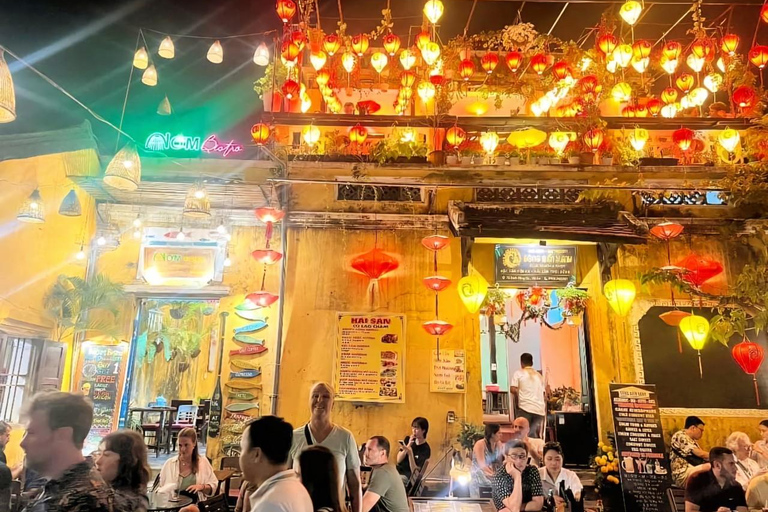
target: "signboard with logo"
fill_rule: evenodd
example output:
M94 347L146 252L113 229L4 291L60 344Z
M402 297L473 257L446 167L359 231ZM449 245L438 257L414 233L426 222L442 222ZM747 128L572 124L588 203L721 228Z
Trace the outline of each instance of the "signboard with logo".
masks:
M160 286L201 287L213 282L221 282L226 250L226 238L208 230L192 229L184 230L185 237L181 241L176 231L163 228L149 227L144 229L144 236L139 258L138 278L145 280L149 285Z
M642 510L646 512L669 512L667 490L671 485L670 466L664 441L655 387L651 385L610 383L610 392L616 444L616 456L619 461L620 478L626 510Z
M535 246L498 244L495 248L495 273L496 283L502 286L522 287L535 286L551 286L558 287L567 285L572 276L575 276L576 266L576 248L571 246Z
M148 151L163 152L186 153L191 157L206 155L211 155L225 157L239 153L244 150L244 146L239 142L233 139L221 138L214 134L203 136L199 136L195 135L191 136L180 133L162 132L154 132L148 136L145 142L144 149Z

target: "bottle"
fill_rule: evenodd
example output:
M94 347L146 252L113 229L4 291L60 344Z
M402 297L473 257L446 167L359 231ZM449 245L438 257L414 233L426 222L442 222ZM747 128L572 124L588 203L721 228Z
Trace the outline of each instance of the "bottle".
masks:
M604 510L603 503L601 499L598 499L596 505L596 512L604 512Z
M544 510L548 512L556 512L556 503L554 497L554 490L550 489L544 503Z

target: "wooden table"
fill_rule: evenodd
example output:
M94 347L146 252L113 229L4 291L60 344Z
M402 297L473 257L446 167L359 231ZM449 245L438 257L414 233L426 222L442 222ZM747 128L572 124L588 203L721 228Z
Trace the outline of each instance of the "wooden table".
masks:
M171 501L173 494L169 493L151 492L147 494L149 502L147 509L148 512L157 511L175 511L192 504L192 499L186 496L179 495L177 501Z
M166 421L166 417L169 412L172 413L178 410L174 407L133 407L129 409L128 418L128 423L130 424L133 413L138 412L140 415L140 424L144 425L144 415L148 413L160 413L160 418L159 427L155 446L156 456L159 456L161 446L165 446L166 455L170 453L171 429L172 421Z
M221 470L215 470L214 473L219 483L216 490L216 494L219 494L221 483L224 482L225 489L224 494L228 499L230 489L231 477L238 475L238 472L231 469L223 469Z

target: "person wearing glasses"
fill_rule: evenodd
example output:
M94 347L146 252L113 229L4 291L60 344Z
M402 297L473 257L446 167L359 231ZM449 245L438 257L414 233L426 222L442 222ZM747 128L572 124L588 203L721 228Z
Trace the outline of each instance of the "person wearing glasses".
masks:
M503 463L491 480L493 501L496 508L501 512L538 511L542 509L544 501L542 483L538 469L529 464L529 457L527 445L519 440L512 440L505 445Z
M673 481L678 487L685 488L689 476L698 469L697 467L707 462L709 454L700 448L698 442L703 436L705 424L701 419L695 416L686 417L684 429L677 431L672 437L670 445L670 462Z

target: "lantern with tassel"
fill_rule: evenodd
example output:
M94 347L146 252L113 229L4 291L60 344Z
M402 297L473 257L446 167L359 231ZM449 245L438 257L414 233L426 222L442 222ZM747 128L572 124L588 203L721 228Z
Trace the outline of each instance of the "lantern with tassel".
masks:
M614 279L606 283L604 287L604 294L609 304L616 314L622 317L628 316L636 295L636 289L633 282L625 279Z
M700 372L700 377L703 378L703 370L700 351L704 346L709 335L710 329L709 321L705 318L697 315L692 314L680 320L679 328L693 349L697 351L698 360Z
M392 256L378 248L375 248L367 252L354 258L351 263L352 268L370 278L367 294L370 298L372 307L374 305L378 287L379 281L382 277L398 268L400 263Z
M734 346L732 350L732 356L741 369L747 374L752 376L755 392L757 406L760 406L760 402L758 384L756 378L756 374L762 364L764 357L764 349L756 343L750 341L745 338L742 342Z
M475 272L460 279L457 285L457 290L462 301L469 312L473 314L478 312L484 301L488 291L488 282L478 273Z
M681 278L698 289L707 281L722 273L724 267L718 261L702 256L692 254L677 263L676 266L686 269Z

